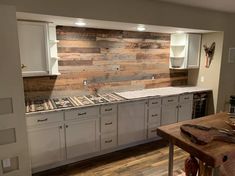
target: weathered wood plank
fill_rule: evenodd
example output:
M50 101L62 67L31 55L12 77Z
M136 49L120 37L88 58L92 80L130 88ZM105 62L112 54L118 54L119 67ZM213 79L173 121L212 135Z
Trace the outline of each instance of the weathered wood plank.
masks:
M187 84L187 80L188 74L187 70L169 70L170 39L170 35L166 34L146 32L138 32L114 30L84 28L57 26L57 37L59 41L58 45L59 67L60 75L56 77L46 77L24 78L24 85L26 96L38 95L42 94L43 96L60 95L64 93L70 95L73 93L83 94L92 92L92 88L97 88L101 91L113 91L130 90L177 85L183 85ZM88 85L84 87L83 80L88 80Z

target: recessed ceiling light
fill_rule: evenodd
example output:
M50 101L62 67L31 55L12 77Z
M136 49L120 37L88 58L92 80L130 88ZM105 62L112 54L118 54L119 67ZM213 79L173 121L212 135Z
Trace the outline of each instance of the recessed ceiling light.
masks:
M86 23L83 21L79 21L75 23L77 26L86 26Z
M177 29L176 33L181 34L186 33L184 31L178 30Z
M137 27L137 30L140 31L145 31L146 30L145 26L141 25Z

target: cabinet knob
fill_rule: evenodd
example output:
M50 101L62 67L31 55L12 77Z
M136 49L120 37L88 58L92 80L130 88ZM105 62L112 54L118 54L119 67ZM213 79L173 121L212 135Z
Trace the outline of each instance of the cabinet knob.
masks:
M21 65L21 69L25 69L23 68L28 67L26 65L22 64Z
M59 129L62 129L64 127L60 126L59 125Z
M65 125L66 128L68 128L68 125Z

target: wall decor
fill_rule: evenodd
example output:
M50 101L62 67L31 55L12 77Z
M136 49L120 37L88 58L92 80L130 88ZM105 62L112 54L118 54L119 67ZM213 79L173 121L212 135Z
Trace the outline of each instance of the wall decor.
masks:
M210 46L204 45L203 45L205 53L206 53L205 66L207 68L209 68L213 59L214 54L215 50L216 43L214 41Z

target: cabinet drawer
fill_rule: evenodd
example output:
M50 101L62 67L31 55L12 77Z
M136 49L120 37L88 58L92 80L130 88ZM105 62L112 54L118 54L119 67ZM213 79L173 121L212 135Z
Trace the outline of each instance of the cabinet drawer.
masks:
M113 115L105 115L101 117L101 133L117 132L117 117L115 113L115 115L111 114Z
M150 138L154 138L158 137L157 132L157 130L158 126L154 126L156 127L150 127L148 130L148 136L149 140Z
M98 116L99 114L99 107L90 107L88 108L83 108L75 110L65 111L65 118L66 120L70 119L74 119L87 118L91 116Z
M117 104L112 104L114 105L105 105L101 106L101 114L108 114L115 113L116 115L117 111Z
M167 104L171 104L178 103L178 96L168 96L170 97L166 97L162 99L162 104L167 105Z
M101 150L103 150L115 147L117 146L117 133L113 133L106 135L102 135L101 138Z
M27 116L26 120L27 126L37 125L42 124L53 122L58 122L63 121L63 112L51 112L53 113L48 113L38 114Z
M158 108L153 108L149 109L149 119L148 120L150 124L155 123L153 124L158 123L160 126L161 111L161 107L156 107Z
M182 102L189 101L193 101L193 94L184 94L179 96L179 101Z
M150 99L149 102L149 107L154 107L162 105L161 104L161 99L159 98L153 98L155 99Z

